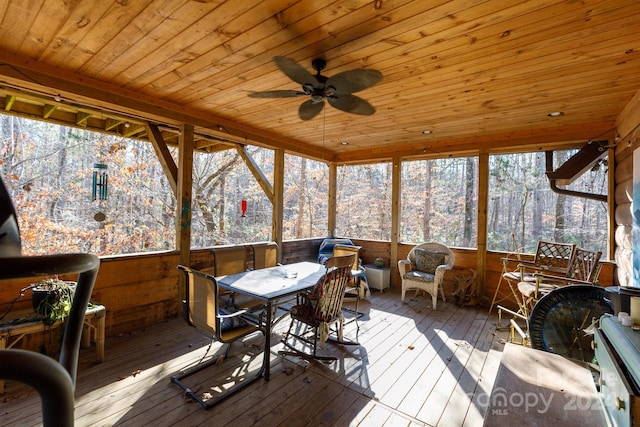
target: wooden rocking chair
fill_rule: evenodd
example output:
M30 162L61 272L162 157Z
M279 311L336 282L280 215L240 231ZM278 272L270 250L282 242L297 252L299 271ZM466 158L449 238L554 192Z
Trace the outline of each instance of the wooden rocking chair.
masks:
M338 342L344 344L356 344L343 342L343 333L344 318L342 312L342 306L346 288L352 277L351 270L355 260L355 255L351 255L331 257L327 262L325 274L312 289L308 292L298 294L296 305L290 310L291 318L290 326L283 340L284 345L291 350L281 351L280 354L287 355L293 355L309 359L314 359L326 361L335 361L337 357L317 355L318 342L322 349L329 336L331 326L337 325ZM300 341L312 346L311 354L303 352L294 346L294 341ZM297 332L292 331L297 323L298 327Z

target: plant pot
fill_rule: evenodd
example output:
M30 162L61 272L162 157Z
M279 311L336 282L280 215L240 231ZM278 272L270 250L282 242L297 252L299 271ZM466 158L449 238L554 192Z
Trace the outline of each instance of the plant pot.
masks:
M40 315L48 318L51 313L51 308L60 301L61 297L61 291L57 289L49 290L51 289L45 289L34 288L32 291L32 305L35 312Z
M75 292L76 282L67 282L59 281L55 283L49 281L36 284L32 287L32 305L35 312L52 323L68 314L73 298Z

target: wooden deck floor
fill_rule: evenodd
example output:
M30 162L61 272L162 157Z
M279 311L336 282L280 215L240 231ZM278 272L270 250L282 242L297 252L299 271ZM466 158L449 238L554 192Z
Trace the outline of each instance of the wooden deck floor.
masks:
M385 293L374 292L369 302L360 303L365 315L360 321L359 346L343 346L328 344L324 351L339 356L338 362L327 364L278 355L282 330L289 323L288 318L277 326L272 342L271 381L260 380L208 410L185 397L178 387L170 383L169 376L200 360L206 352L209 341L178 318L126 336L107 339L104 364L94 364L92 349L82 349L76 392L76 426L190 426L233 425L238 427L251 425L272 426L480 426L501 357L503 333L496 332L496 317L483 308L460 308L449 302L439 302L437 311L431 310L431 298L417 297L404 305L400 303L399 292L388 289ZM35 393L19 384L9 382L0 405L0 425L40 426L40 401ZM230 357L220 366L211 367L198 379L206 385L193 389L201 392L251 368L261 356L260 337L256 336L243 343L235 343ZM351 322L345 328L346 337L356 338L355 324ZM220 353L221 347L216 342L209 353ZM214 372L224 372L225 378L210 376Z

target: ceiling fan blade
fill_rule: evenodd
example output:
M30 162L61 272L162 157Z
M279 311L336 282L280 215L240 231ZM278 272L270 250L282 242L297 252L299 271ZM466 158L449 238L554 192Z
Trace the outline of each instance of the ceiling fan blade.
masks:
M285 57L277 56L272 59L284 74L294 81L301 85L310 84L314 87L318 87L319 83L315 76L298 64L292 60Z
M299 115L302 120L309 120L313 118L323 109L324 105L324 101L320 102L314 102L310 99L301 104L299 108Z
M351 70L339 73L329 78L326 83L326 87L333 86L335 89L335 95L341 95L350 94L367 88L372 86L379 82L383 77L382 73L376 70L364 69L360 69L356 70Z
M335 97L327 97L329 104L338 109L343 111L355 114L364 115L370 115L375 113L375 108L365 100L354 95L342 95Z
M255 92L249 93L248 97L255 98L281 98L296 97L301 96L306 94L303 92L291 90L272 90L274 91Z

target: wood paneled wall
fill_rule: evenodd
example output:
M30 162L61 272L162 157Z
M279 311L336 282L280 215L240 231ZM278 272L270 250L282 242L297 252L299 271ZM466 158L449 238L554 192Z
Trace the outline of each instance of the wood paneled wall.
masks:
M102 258L99 272L92 297L93 302L105 305L107 313L106 322L106 333L108 337L128 333L179 316L181 312L178 285L178 270L179 256L177 252L156 253ZM469 276L476 267L477 250L473 249L462 249L458 248L453 250L456 257L455 267L445 275L444 288L446 295L451 295L457 285L456 276ZM286 241L282 246L283 263L290 263L304 260L315 260L322 239ZM391 243L382 241L354 240L354 243L363 247L361 255L364 264L369 264L379 257L383 258L389 266ZM500 259L506 254L491 252L487 255L487 282L486 297L490 300L498 284L502 268ZM0 288L0 301L9 302L18 296L21 288L36 280L26 278L18 281L3 282ZM191 267L212 272L213 255L210 249L198 249L191 252ZM600 277L603 284L610 285L613 281L613 267L611 263L605 263ZM13 309L25 309L31 307L30 294L16 300ZM405 258L413 245L400 244L398 248L398 258ZM392 286L399 286L400 282L396 266L391 265L392 277ZM501 304L514 307L515 302L508 298ZM506 285L501 288L505 296L509 298L509 289ZM2 313L7 309L8 304L3 304ZM72 280L75 278L67 276L62 278Z

